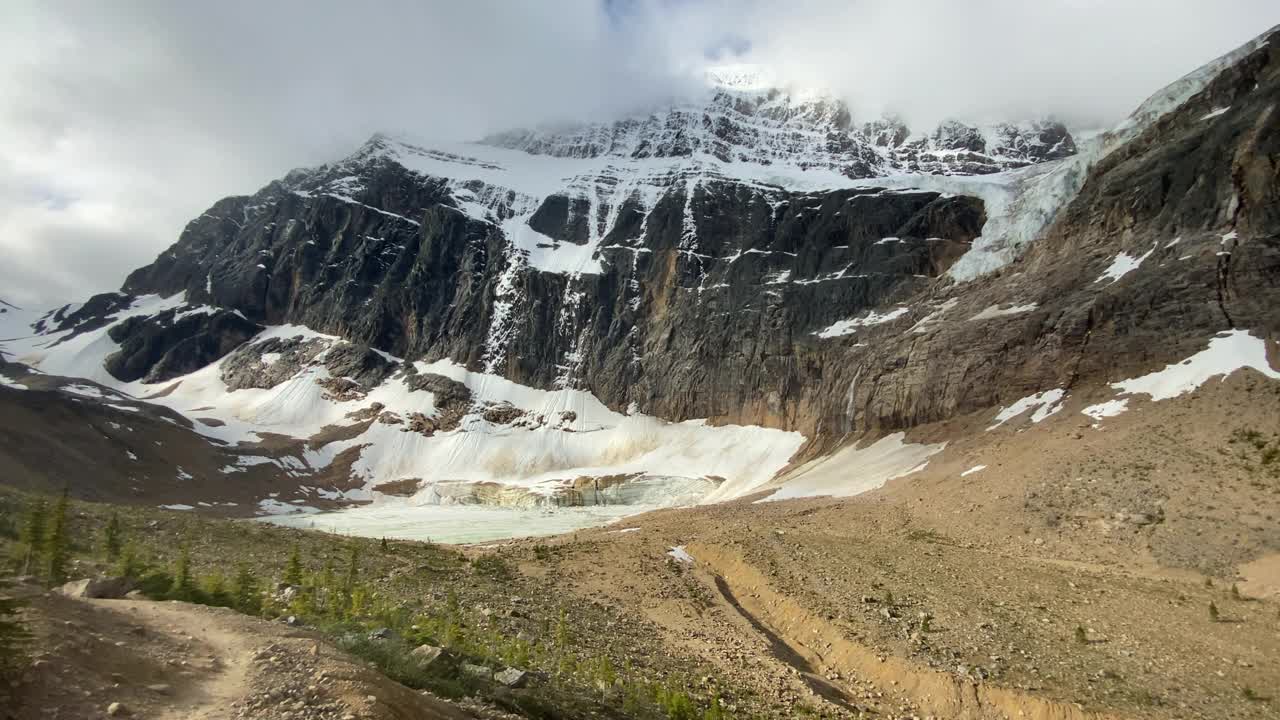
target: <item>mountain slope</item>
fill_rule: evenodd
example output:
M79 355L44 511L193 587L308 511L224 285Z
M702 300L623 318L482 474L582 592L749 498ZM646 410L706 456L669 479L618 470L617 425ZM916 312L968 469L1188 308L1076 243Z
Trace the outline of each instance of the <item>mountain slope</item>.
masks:
M877 436L1002 405L998 425L1025 412L1044 417L1074 393L1210 352L1220 373L1263 359L1277 332L1277 133L1272 118L1280 92L1280 56L1266 35L1159 92L1118 129L1077 146L1064 129L1045 124L984 130L952 123L919 137L885 120L855 128L847 110L828 98L763 89L738 75L710 89L706 101L612 124L559 131L520 131L457 147L426 147L378 135L340 163L292 173L249 197L226 198L188 226L174 247L128 277L122 293L101 296L46 321L44 336L14 345L16 359L120 388L190 415L200 409L219 424L195 428L216 441L250 447L269 433L292 438L300 471L318 473L343 458L365 498L377 483L424 481L438 497L442 480L464 480L470 498L489 480L575 497L585 478L626 485L637 477L662 478L664 495L724 498L756 491L785 466L816 458L866 433ZM928 454L909 447L892 472L907 472Z

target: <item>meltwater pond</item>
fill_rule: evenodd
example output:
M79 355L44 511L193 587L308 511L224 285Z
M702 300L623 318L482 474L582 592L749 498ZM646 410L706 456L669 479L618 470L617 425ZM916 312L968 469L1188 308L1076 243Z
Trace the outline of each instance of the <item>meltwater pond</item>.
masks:
M272 516L263 520L290 527L313 529L347 535L417 540L453 544L476 543L505 539L551 535L614 523L624 517L661 508L665 505L597 505L581 507L555 507L523 508L467 505L414 505L394 503L381 503L331 512Z

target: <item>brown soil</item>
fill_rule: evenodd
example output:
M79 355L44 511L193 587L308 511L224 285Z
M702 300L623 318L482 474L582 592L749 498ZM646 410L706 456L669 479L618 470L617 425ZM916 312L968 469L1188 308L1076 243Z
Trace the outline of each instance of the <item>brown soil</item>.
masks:
M37 636L35 664L18 688L13 716L19 720L54 717L105 717L112 702L124 706L118 717L170 720L259 719L266 720L343 718L460 720L478 715L397 684L333 648L310 632L239 615L229 610L180 603L119 600L75 600L52 594L32 596L29 613Z
M1182 398L1157 404L1133 399L1128 413L1093 424L1078 408L1101 400L1083 392L1058 414L1035 426L1023 419L986 433L993 412L921 429L909 440L952 443L924 469L862 496L756 503L751 498L723 505L657 512L628 519L626 534L610 527L551 542L587 546L588 563L549 568L585 601L601 600L647 617L663 630L665 643L714 662L727 676L779 703L823 708L833 714L865 712L892 717L995 718L1271 718L1280 692L1280 522L1280 481L1232 437L1243 428L1271 437L1280 431L1279 386L1247 372ZM682 544L695 559L691 566L668 559L667 549ZM988 469L961 478L959 474L981 463ZM1210 601L1221 611L1217 622L1208 615Z

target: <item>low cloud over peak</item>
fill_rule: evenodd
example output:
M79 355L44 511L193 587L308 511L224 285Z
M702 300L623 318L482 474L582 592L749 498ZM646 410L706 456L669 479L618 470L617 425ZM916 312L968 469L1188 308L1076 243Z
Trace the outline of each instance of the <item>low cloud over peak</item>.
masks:
M806 0L784 3L743 0L600 0L423 2L392 0L366 5L319 0L266 3L239 1L199 4L138 0L110 3L17 0L8 4L0 38L0 223L0 287L6 300L22 305L45 305L116 287L128 270L148 261L174 240L184 224L221 196L252 191L288 169L339 158L378 130L449 139L474 138L512 127L608 118L691 92L709 64L759 63L785 82L827 88L849 100L858 121L890 111L924 124L948 115L975 119L1054 115L1078 126L1112 124L1154 90L1280 21L1274 1L1107 3L1093 0L926 2Z

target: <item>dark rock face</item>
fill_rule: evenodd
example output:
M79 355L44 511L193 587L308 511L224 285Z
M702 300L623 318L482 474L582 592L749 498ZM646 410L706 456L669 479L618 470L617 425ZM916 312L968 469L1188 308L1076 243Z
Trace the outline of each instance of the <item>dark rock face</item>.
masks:
M315 190L305 196L276 183L255 196L224 201L190 226L173 250L128 278L129 292L187 293L188 298L226 302L259 323L298 323L406 358L448 358L531 385L583 387L617 408L635 402L647 411L674 417L721 415L752 390L742 382L762 382L785 364L796 343L806 344L825 326L923 288L947 269L979 233L985 219L981 200L922 191L843 190L803 195L715 180L674 186L647 215L625 206L598 249L602 273L574 276L531 269L497 226L465 216L439 195L439 182L385 163L360 168L369 176L366 191L346 200ZM565 199L553 195L540 208L545 233L571 239L583 214L560 213ZM365 351L370 380L387 372ZM727 397L708 389L716 382L730 389ZM270 257L271 269L246 269ZM357 372L345 364L335 376ZM392 175L407 187L391 189ZM243 271L263 280L246 283ZM313 189L327 180L311 178Z
M615 409L629 406L673 420L699 417L796 429L828 445L849 432L907 427L1001 404L1043 390L1149 371L1197 351L1215 331L1235 327L1280 333L1280 225L1277 42L1235 65L1194 98L1092 168L1083 190L1024 256L1000 272L963 285L941 277L981 232L986 218L981 200L920 190L850 189L808 193L708 176L672 177L647 206L628 194L610 206L554 194L528 210L534 229L561 246L591 245L600 269L577 273L543 271L503 224L523 200L516 193L414 173L378 154L379 138L343 164L291 175L250 197L227 198L189 225L173 249L127 279L126 293L186 293L189 299L240 311L248 324L298 323L355 343L333 357L339 372L367 388L393 371L370 347L410 360L447 358L527 385L587 389ZM857 131L918 172L987 172L1070 155L1076 148L1065 128L1052 124L983 132L955 123L914 141L904 126L885 122ZM726 152L751 145L751 127L709 119L705 137L688 133L690 119L666 117L554 136L527 134L500 137L501 145L566 157L680 155L723 140ZM115 364L129 377L163 377L177 369L153 345L142 344ZM438 406L463 407L471 402L465 387L439 376L408 374L409 385L436 393ZM1135 258L1151 252L1138 269L1115 283L1097 281L1119 252ZM725 96L738 115L768 119L768 104ZM847 129L850 121L834 109L809 108L822 122ZM486 205L498 222L482 220L465 210L472 201ZM632 131L650 125L664 130L650 138ZM434 432L413 417L404 429ZM828 138L838 154L847 134Z
M591 205L582 198L570 198L564 195L553 195L545 200L529 219L528 223L531 228L557 241L581 245L586 243L592 231L590 213Z
M132 304L134 297L122 292L96 294L76 309L69 305L57 309L33 324L33 328L37 333L56 332L73 330L73 332L61 341L67 340L81 333L98 329L110 322L117 313L127 308Z
M324 358L325 366L332 376L347 378L367 387L377 386L394 370L397 364L367 347L349 343L341 343L329 349Z
M436 407L441 408L460 406L464 408L471 404L472 396L470 390L461 382L433 373L418 373L414 370L412 365L406 365L405 369L408 373L405 378L405 385L414 391L427 391L433 393Z
M171 309L150 317L131 317L110 329L108 335L122 347L106 359L106 369L117 378L124 381L159 382L192 372L217 360L258 333L262 328L233 311L221 310L187 312Z
M243 345L226 358L221 367L221 379L230 391L251 388L269 389L289 379L304 367L310 365L320 353L328 347L328 343L318 339L286 338L269 338L264 341Z

